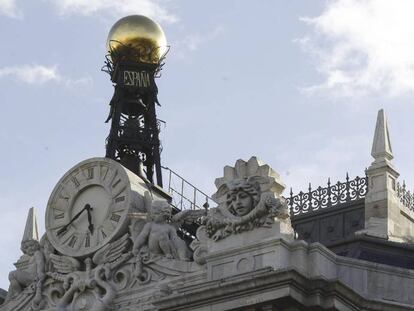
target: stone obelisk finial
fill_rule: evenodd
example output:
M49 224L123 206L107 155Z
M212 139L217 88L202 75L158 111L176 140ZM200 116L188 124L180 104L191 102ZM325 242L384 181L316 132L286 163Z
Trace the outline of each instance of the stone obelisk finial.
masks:
M387 119L385 113L382 108L378 113L375 131L374 137L371 154L375 160L375 162L378 162L386 160L392 160L393 156L388 126Z
M414 222L411 221L412 218L403 216L401 211L404 207L401 204L396 191L399 174L397 170L392 163L393 155L387 120L384 110L382 108L378 113L373 143L371 153L374 159L372 163L365 172L368 178L368 192L365 198L365 228L359 233L399 242L408 242L414 239L414 235L410 233L414 231ZM410 210L405 213L410 213Z
M22 243L28 241L32 240L39 241L39 234L37 218L36 211L34 207L30 207L28 215L27 217L26 224L22 240Z

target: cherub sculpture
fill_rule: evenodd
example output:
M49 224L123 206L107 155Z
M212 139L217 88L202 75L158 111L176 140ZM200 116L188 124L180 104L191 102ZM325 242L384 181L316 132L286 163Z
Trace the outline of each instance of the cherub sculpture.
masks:
M21 249L24 255L22 257L16 264L17 268L16 270L9 273L10 286L9 289L9 297L13 298L20 294L24 289L34 282L39 286L42 283L46 276L44 270L45 263L43 254L40 248L40 245L38 241L33 239L28 240L23 240L21 244Z
M9 277L10 283L8 295L6 301L12 300L15 298L27 288L30 288L26 293L31 296L35 291L35 296L32 302L33 308L37 308L41 298L42 285L45 278L45 261L39 241L36 211L32 206L29 211L21 244L22 255L15 265L17 269L9 273Z
M205 210L186 210L178 213L172 216L172 207L167 201L157 200L151 203L147 216L147 221L141 230L134 239L133 253L138 256L145 246L151 256L189 261L191 258L191 254L189 249L184 241L177 234L178 227L185 222L194 222L199 218L205 214Z

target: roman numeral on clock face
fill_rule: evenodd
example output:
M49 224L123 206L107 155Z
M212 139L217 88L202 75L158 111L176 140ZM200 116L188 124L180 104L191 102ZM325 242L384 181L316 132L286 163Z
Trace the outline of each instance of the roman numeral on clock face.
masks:
M94 177L94 169L93 167L89 167L86 171L86 175L85 173L87 179L93 179Z
M75 231L73 227L72 226L65 228L62 226L58 226L60 227L54 228L56 229L55 233L58 239L62 241L62 244L68 242L68 241L73 234L74 236Z
M53 205L53 208L59 210L63 211L64 210L67 208L70 197L70 196L67 190L62 186L60 186L57 190L57 194L52 205Z
M125 196L122 196L115 198L115 203L123 202L125 200Z
M63 200L68 201L69 200L69 196L64 194L61 192L60 192L58 196L58 198Z
M105 166L101 166L100 169L100 171L101 181L105 181L107 177L109 170L109 168Z
M121 217L121 216L115 213L112 213L110 220L117 222L119 222L119 221Z
M79 187L80 185L80 183L76 177L72 177L71 179L72 183L76 186L74 187Z
M64 218L64 213L56 213L54 216L55 219L60 219Z
M72 235L68 243L69 246L73 248L75 246L77 239L77 237L73 235Z
M121 179L119 179L113 183L112 188L115 188L121 181Z
M68 232L67 229L61 230L63 229L58 229L56 233L57 237L59 237L63 236Z
M85 247L90 247L90 236L91 235L87 234L85 240Z

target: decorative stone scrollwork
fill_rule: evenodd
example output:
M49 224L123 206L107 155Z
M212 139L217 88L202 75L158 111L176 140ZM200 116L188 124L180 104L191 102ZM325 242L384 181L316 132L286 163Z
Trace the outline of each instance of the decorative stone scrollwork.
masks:
M53 265L55 272L48 273L49 277L53 279L57 282L61 282L64 290L64 294L60 298L56 305L57 310L92 310L97 311L102 310L106 310L117 292L113 286L114 272L121 265L130 259L132 255L128 250L130 246L129 235L125 234L123 237L109 244L94 254L93 259L87 258L83 263L76 259L71 257L54 254L50 254L50 259Z

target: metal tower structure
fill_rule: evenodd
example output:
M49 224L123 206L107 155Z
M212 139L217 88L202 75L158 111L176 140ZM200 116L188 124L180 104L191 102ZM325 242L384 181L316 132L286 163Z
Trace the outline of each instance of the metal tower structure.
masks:
M108 38L108 53L103 71L109 73L114 84L114 94L110 104L110 112L106 122L111 121L111 128L106 144L106 157L116 160L138 175L145 178L152 183L162 187L161 158L160 160L161 146L159 137L160 123L156 116L156 107L159 103L157 97L158 89L154 79L159 76L167 49L160 51L161 47L152 41L141 38L143 34L137 34L133 44L124 40L117 41L119 36L113 34L112 29ZM147 20L137 20L140 27L143 22L148 24ZM156 178L155 183L154 174Z

